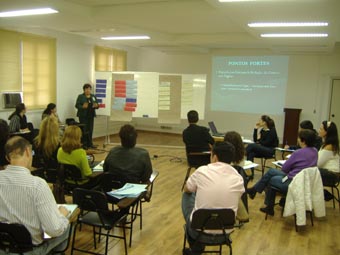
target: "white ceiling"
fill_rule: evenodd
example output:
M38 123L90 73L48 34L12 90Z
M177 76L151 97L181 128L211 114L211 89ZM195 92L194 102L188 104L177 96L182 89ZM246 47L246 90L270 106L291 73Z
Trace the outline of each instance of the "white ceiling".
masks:
M97 39L103 36L126 35L149 35L151 40L122 41L120 44L136 47L149 48L169 52L198 52L207 53L214 49L234 48L239 49L265 49L274 52L294 53L319 52L331 52L336 45L340 45L340 0L258 0L254 2L232 3L220 3L216 0L67 0L50 0L46 1L38 0L0 0L0 11L38 7L51 7L59 10L58 14L9 18L0 18L0 27L15 29L47 29L76 34ZM267 22L291 22L324 21L329 23L329 27L313 28L292 28L288 29L258 28L250 28L246 25L250 22ZM329 34L328 38L289 39L275 38L261 38L260 34L264 32L325 32Z

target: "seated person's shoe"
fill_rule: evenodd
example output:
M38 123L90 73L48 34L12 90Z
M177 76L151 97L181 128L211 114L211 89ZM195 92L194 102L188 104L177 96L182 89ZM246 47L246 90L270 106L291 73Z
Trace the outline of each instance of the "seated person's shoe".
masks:
M285 202L286 198L284 197L282 197L279 201L279 206L283 208L285 207Z
M324 200L327 201L333 200L334 197L328 190L324 189Z
M183 255L191 255L192 253L190 248L184 248L183 251Z
M257 192L254 187L247 189L247 192L250 198L253 199L255 198Z
M260 208L260 211L267 214L271 216L274 216L274 212L273 208L271 208L267 206L268 207Z

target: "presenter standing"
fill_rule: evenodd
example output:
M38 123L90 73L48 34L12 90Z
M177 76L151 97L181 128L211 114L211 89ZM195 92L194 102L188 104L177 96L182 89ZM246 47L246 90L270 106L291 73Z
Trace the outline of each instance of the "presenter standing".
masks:
M83 89L84 93L79 95L78 96L75 107L77 108L77 116L79 117L79 121L82 126L81 126L83 133L83 146L86 148L95 148L95 147L92 142L93 129L94 125L94 118L96 114L95 110L99 108L98 102L97 99L94 94L91 94L92 86L89 84L84 84Z

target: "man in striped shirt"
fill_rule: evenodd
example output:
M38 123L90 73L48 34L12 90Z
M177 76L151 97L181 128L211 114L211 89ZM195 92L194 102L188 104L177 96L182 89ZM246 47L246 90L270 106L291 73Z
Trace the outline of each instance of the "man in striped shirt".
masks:
M32 251L24 254L46 254L63 250L66 246L70 227L69 221L66 217L68 211L63 207L58 208L50 188L44 179L31 175L29 168L31 167L32 159L32 148L29 142L22 137L16 136L9 139L5 146L6 155L10 163L5 170L0 171L0 222L18 223L23 225L27 228L31 235L33 244L37 246ZM53 238L47 240L43 240L44 232ZM0 251L0 255L4 251Z

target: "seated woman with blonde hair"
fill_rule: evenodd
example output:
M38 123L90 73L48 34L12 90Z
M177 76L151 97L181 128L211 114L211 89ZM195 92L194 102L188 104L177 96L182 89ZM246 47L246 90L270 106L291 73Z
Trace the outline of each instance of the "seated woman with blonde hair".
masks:
M44 118L40 125L40 129L38 135L34 140L35 157L44 162L34 162L35 164L43 164L44 167L56 169L58 165L57 157L57 153L60 146L59 126L57 118L53 116L49 116ZM36 167L41 167L38 165L36 165Z
M57 158L59 163L73 165L80 169L83 181L78 182L82 188L91 189L95 187L99 184L99 180L98 176L94 177L93 175L90 179L91 174L92 176L92 171L89 164L87 157L86 151L82 147L81 141L82 133L81 129L78 126L73 125L66 127L61 143L61 147L58 151ZM65 180L71 183L72 181Z

